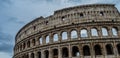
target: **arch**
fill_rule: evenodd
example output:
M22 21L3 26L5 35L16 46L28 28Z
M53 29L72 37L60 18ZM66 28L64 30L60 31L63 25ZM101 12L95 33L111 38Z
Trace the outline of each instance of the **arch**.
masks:
M80 17L83 17L84 16L83 13L80 13Z
M87 30L86 29L82 29L80 33L81 37L88 37Z
M30 47L30 41L27 42L27 47Z
M45 58L49 58L49 51L47 50L43 52L45 53Z
M50 41L50 40L49 36L46 36L46 43L49 43Z
M104 14L102 10L100 13L100 16L104 16Z
M58 34L54 34L53 37L53 41L58 41Z
M79 48L77 46L73 46L72 49L72 55L73 57L77 57L80 56Z
M91 35L94 36L98 36L98 32L96 28L92 28L91 31Z
M31 58L34 58L34 53L31 53Z
M113 52L113 48L111 44L107 44L106 47L107 56L108 55L113 55L114 53Z
M68 37L67 36L67 32L63 31L65 32L62 32L62 40L66 40Z
M22 49L22 45L20 45L20 52Z
M83 45L83 55L86 56L90 56L90 50L89 46L85 45L84 47Z
M53 58L58 58L58 49L53 49Z
M43 42L42 43L43 39L41 38L39 38L39 41L41 45Z
M108 32L107 28L104 28L103 26L102 31L102 35L104 36L108 36Z
M29 58L29 57L28 53L25 58Z
M65 58L63 57L68 57L68 52L69 54L68 49L69 48L65 47L63 48L62 49L62 57Z
M72 30L71 32L71 36L72 40L73 38L77 38L78 37L77 32L76 30Z
M119 56L120 54L120 44L117 44L117 49Z
M101 46L97 44L97 45L94 46L95 55L102 55L102 53Z
M27 44L23 43L23 49L25 49L26 45Z
M38 54L38 58L43 58L41 56L41 52L36 53Z
M115 28L112 28L112 32L113 36L117 36L118 35L118 31L117 28L113 27Z
M32 40L32 45L35 46L35 39Z

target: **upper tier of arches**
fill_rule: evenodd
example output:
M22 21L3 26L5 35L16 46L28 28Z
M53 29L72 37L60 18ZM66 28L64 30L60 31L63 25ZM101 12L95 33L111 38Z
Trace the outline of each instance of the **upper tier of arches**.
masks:
M32 47L38 45L42 45L40 46L51 44L57 43L61 41L66 41L70 39L71 40L81 40L79 39L80 37L82 41L82 39L90 39L90 37L97 39L97 37L100 38L98 37L103 37L104 38L109 37L118 38L119 36L119 31L118 27L108 27L110 28L106 27L96 28L97 27L92 27L88 29L86 28L82 28L78 30L79 29L73 28L71 30L67 31L61 31L58 33L59 32L49 33L51 34L47 33L46 35L41 35L37 38L32 38L30 41L29 39L17 44L15 48L15 51L18 52L24 50L24 49Z
M120 21L119 19L119 15L120 15L118 11L113 4L100 4L96 5L95 4L91 5L90 6L88 5L84 6L86 5L74 7L62 9L62 10L55 11L55 14L52 15L44 18L45 17L40 17L27 24L22 28L20 30L17 34L16 37L16 43L27 37L28 35L30 36L39 32L44 31L50 29L59 27L72 24L84 23L89 22L97 22L110 21L114 21L112 22L116 21Z

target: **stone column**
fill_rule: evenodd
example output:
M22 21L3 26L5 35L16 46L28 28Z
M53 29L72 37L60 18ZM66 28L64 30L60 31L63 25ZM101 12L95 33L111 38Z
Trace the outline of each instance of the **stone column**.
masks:
M90 44L91 48L90 46L91 51L90 49L91 54L90 52L91 55L91 58L94 58L95 54L93 43Z
M36 39L36 45L40 45L39 37L34 38Z
M46 42L45 41L45 36L42 36L42 43L44 46Z
M69 58L72 58L72 53L71 55L72 52L70 44L69 45L68 50L69 48L68 54L69 52Z
M51 33L50 32L49 38L50 36L50 43L53 43L53 37Z
M102 33L101 28L102 27L98 26L98 35L101 39L102 36Z
M115 57L116 58L117 58L118 54L119 56L117 49L115 41L113 43L113 50Z
M78 40L80 40L80 30L78 28L77 31Z
M62 50L60 46L58 48L58 58L62 58Z
M113 36L112 33L112 31L110 27L108 29L108 34L111 38Z
M59 31L58 36L58 41L61 42L62 36L61 38L61 33Z
M67 35L69 42L71 39L71 35L70 31L67 31Z
M103 57L105 58L106 54L105 42L104 44L103 42L102 46L103 50L102 48Z
M29 57L30 58L31 58L31 53L28 53Z
M36 50L34 53L34 57L37 58L38 58L38 55Z
M41 58L45 58L44 50L41 50Z
M49 47L49 58L53 58L52 53L52 51Z
M80 58L83 58L83 51L81 43L79 46L80 54Z
M33 47L32 39L30 39L30 47Z
M87 30L88 37L91 39L91 31L89 27Z
M120 27L118 27L118 36L120 39Z

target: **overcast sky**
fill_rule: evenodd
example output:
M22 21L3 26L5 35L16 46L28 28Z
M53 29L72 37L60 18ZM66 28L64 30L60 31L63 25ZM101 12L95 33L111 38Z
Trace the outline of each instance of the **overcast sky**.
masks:
M119 11L120 11L120 0L0 0L0 58L12 58L13 54L13 49L15 36L18 31L22 27L29 22L33 20L38 17L43 16L45 17L53 14L54 11L62 8L73 6L87 4L91 4L104 3L115 4Z

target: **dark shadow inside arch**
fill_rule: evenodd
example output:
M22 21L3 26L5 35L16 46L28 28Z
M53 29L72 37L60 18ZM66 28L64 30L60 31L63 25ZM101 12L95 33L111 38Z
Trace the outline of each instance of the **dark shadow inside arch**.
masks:
M102 55L102 53L100 45L95 45L94 47L95 55Z
M72 56L75 57L80 56L79 49L77 46L73 46L72 49Z
M68 50L65 46L63 49L62 47L62 57L65 58L63 57L68 57Z
M30 47L30 41L27 42L27 47Z
M38 52L38 58L41 58L41 52Z
M49 58L49 51L47 49L45 52L45 58Z
M113 55L114 53L113 52L113 48L111 44L107 44L106 47L107 56L108 55Z
M88 47L87 45L83 47L83 55L86 56L90 56L90 50L89 45Z
M31 56L31 58L34 58L34 53L32 53Z
M58 58L58 49L53 49L53 58Z
M120 54L120 44L117 44L117 49L119 56Z

